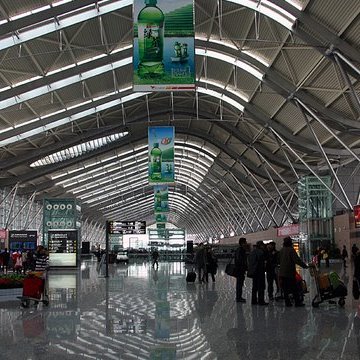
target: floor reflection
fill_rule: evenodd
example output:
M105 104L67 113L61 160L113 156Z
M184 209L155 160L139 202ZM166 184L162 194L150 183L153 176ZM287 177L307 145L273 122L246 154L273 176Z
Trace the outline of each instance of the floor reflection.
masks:
M308 274L303 273L312 292L306 296L306 308L285 308L283 302L273 302L267 307L235 303L235 280L225 275L221 265L215 283L203 284L185 284L186 269L183 263L161 263L157 271L144 262L127 265L111 265L108 280L98 276L95 262L89 261L83 263L78 271L55 271L49 273L49 287L50 305L21 310L17 301L0 304L0 349L1 359L107 359L210 359L232 360L237 359L305 359L358 359L360 354L360 313L359 302L353 301L349 295L344 309L324 303L317 309L311 308L311 299L314 294L314 285ZM348 285L352 283L351 268L345 274L340 268L336 269ZM249 301L251 287L248 280L245 285L246 296Z

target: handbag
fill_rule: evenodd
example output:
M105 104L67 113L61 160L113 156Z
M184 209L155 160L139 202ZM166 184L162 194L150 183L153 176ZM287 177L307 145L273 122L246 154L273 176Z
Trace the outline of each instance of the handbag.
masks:
M235 264L233 262L233 258L231 258L229 263L226 265L225 269L225 273L230 276L235 277L237 277L236 268Z
M360 293L359 284L358 280L354 278L353 281L353 286L352 290L354 299L357 300L360 298Z

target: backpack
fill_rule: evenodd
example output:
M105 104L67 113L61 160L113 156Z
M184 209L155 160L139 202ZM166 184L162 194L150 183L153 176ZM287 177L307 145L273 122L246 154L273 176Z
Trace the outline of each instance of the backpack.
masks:
M257 252L258 251L254 250L249 254L247 261L248 259L248 266L247 275L249 278L253 278L254 277L257 270L258 264L258 259Z

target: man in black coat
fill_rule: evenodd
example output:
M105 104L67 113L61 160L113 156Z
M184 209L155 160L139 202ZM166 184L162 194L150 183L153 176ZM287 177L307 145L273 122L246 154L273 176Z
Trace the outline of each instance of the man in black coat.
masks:
M240 238L239 241L239 246L236 251L235 253L235 257L236 281L236 302L240 302L245 303L246 299L242 297L242 290L244 283L245 277L245 273L247 270L247 256L246 251L247 245L246 238Z
M249 267L248 276L252 277L253 280L252 285L252 304L255 305L257 304L262 305L269 305L264 299L265 287L266 286L265 281L265 264L266 258L265 251L265 244L261 241L257 241L256 245L252 251L249 255Z

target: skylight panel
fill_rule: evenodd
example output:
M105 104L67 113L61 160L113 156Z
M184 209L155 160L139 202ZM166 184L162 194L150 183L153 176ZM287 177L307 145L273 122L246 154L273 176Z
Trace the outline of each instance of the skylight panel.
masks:
M30 166L34 168L46 165L50 162L51 163L55 163L64 161L71 158L77 157L87 152L92 151L102 146L97 142L97 139L81 144L77 145L61 151L51 154L46 157L33 162ZM110 137L103 137L104 141L105 141L106 145L123 137L129 134L127 131L122 133L115 134L115 138L111 139ZM85 144L85 151L81 146Z
M225 88L225 84L221 83L203 78L202 77L199 81L207 84L215 86L223 90L226 90L230 92L237 97L246 102L249 102L249 98L238 90L234 88L229 86Z
M234 57L217 51L199 48L196 48L195 51L196 55L204 56L209 57L223 61L235 66L245 71L254 76L260 80L262 80L264 75L261 71L257 69L252 65L245 62Z
M282 25L291 30L296 20L294 16L282 8L278 6L267 0L227 0L227 1L241 5L247 7L264 15L267 16Z
M301 11L305 8L304 7L301 1L295 0L284 0L288 3L297 9Z
M74 15L72 12L58 17L56 21L52 18L48 20L45 24L42 22L28 30L18 31L17 36L11 35L5 37L0 40L0 50L32 40L50 33L55 32L70 26L87 21L90 19L98 17L115 11L130 5L134 2L131 0L114 0L116 1L104 3L98 2L98 6L84 7L84 10L80 12L76 11ZM21 16L21 17L31 14L30 13Z
M232 99L227 96L213 90L207 89L200 87L198 87L197 90L198 92L217 98L220 100L222 100L236 108L242 112L244 111L244 107L239 103Z

